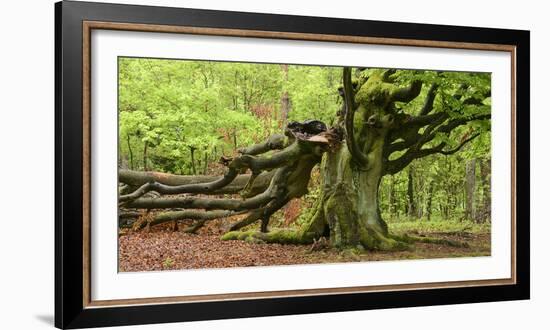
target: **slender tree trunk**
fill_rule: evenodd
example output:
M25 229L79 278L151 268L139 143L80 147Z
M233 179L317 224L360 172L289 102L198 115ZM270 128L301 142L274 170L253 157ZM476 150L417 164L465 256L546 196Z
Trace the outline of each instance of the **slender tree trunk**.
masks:
M129 152L130 168L132 170L134 169L133 152L130 141L130 136L131 135L127 134L127 144Z
M467 220L475 220L475 177L476 159L471 159L466 164L466 184L465 188L466 192L466 201L465 214L464 218Z
M483 192L482 201L482 208L478 214L478 221L481 222L490 221L491 215L491 159L480 161L480 172L482 187L482 194Z
M281 115L282 127L286 127L287 122L289 113L290 111L290 102L289 95L287 90L284 90L281 97ZM284 63L281 67L281 68L283 72L283 80L286 82L288 79L288 65Z
M421 173L419 176L417 172L416 181L412 183L416 183L416 185L413 185L414 191L416 191L415 198L416 216L419 220L420 219L424 216L424 213L426 197L424 176Z
M408 216L411 218L416 218L417 216L417 209L414 197L414 181L413 174L414 170L412 164L410 164L408 170L408 184L407 188L408 206L407 210L408 212Z
M432 207L433 193L434 181L432 180L429 185L428 192L427 200L426 211L427 221L430 221L431 219L432 211Z
M444 215L445 219L449 219L451 217L452 205L452 194L450 181L447 181L445 188L446 197L445 200L445 210ZM447 167L447 173L452 173L452 162L449 162L448 158L446 156L445 159L445 164Z
M445 209L445 218L448 219L451 217L452 205L452 193L450 190L450 188L447 188L446 191L447 196L446 200Z
M203 175L206 175L207 174L208 166L208 154L206 150L204 153L204 166Z
M191 160L192 174L195 175L197 174L197 170L196 169L194 153L196 149L197 148L191 147L189 147L190 151Z
M396 205L395 186L395 178L392 174L390 177L390 181L389 188L390 188L389 195L389 208L390 216L395 217L396 213Z
M148 142L146 141L144 142L143 157L143 165L144 171L148 171L147 160Z

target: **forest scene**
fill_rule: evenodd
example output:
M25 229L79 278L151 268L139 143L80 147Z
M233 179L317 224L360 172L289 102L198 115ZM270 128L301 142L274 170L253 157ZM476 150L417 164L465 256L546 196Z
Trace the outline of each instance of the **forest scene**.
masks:
M491 74L479 72L456 72L383 68L317 66L120 57L118 61L118 99L119 133L118 148L119 272L354 262L489 256L491 249Z

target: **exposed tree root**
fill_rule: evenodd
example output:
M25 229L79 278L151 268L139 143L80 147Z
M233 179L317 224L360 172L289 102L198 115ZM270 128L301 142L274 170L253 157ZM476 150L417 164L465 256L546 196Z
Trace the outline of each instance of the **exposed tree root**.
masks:
M248 242L261 243L297 244L312 244L315 238L311 233L295 230L282 230L274 230L266 233L260 232L254 230L241 232L242 231L232 231L227 233L222 236L221 240L243 240Z
M411 250L412 247L408 241L397 239L388 234L388 236L381 233L377 230L372 229L367 227L367 230L361 230L361 244L363 248L367 250L378 251L400 251Z
M443 239L444 238L428 237L410 236L406 234L404 235L390 235L393 239L408 243L425 243L445 245L453 247L457 247L468 248L469 244L466 242L462 242L453 240Z
M199 220L194 224L184 229L183 232L187 233L194 234L201 228L206 224L207 220Z
M469 243L438 238L428 237L418 237L405 235L401 236L390 234L386 236L374 231L369 231L368 235L362 235L360 244L353 246L338 246L341 250L366 251L388 251L386 252L412 250L413 243L425 243L446 245L452 247L469 248ZM254 230L246 231L231 231L222 236L221 240L242 240L253 243L268 243L291 244L311 244L320 237L318 233L301 230L285 230L281 229L265 233Z

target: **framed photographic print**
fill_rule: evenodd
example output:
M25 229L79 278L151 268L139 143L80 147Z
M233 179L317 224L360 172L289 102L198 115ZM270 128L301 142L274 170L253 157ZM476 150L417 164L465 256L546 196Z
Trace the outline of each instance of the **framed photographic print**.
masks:
M340 19L63 1L56 4L56 327L73 328L169 322L524 299L529 299L529 31Z

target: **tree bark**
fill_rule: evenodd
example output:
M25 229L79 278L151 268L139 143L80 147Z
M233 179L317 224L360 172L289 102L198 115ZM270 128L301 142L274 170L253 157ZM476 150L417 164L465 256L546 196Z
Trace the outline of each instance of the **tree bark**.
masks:
M208 154L206 150L204 153L204 164L203 175L206 175L208 170Z
M291 108L289 95L288 91L284 90L281 97L281 115L282 127L286 127L287 122L288 120L288 116ZM284 63L281 67L281 68L283 72L283 79L285 82L288 81L288 65Z
M197 172L195 162L194 151L195 153L196 148L192 147L189 147L190 151L191 164L192 168L192 173L193 175L197 175Z
M477 218L478 222L490 221L491 215L491 159L480 161L480 172L482 187L482 194L483 192L482 201L482 205L481 209L478 213L478 217Z
M147 158L148 142L146 141L144 142L143 157L143 165L144 171L148 171Z
M413 170L414 172L412 165L409 165L408 171L407 198L408 198L407 203L408 201L407 213L409 218L416 218L417 216L417 209L415 200L414 195L414 187Z
M131 135L127 134L127 143L129 154L130 165L130 169L133 170L134 168L133 152L132 149L130 141L130 136Z
M351 155L347 147L343 145L335 152L327 153L323 161L321 170L323 179L322 186L322 192L317 206L312 213L308 225L310 236L318 237L322 235L326 226L329 228L331 245L338 248L355 248L373 250L401 250L407 247L405 243L389 238L387 225L381 216L378 204L379 185L381 180L383 167L382 160L382 141L375 141L380 146L372 149L368 156L371 161L371 165L368 170L361 169L352 162Z
M471 158L466 164L466 180L465 184L466 196L466 203L464 219L469 220L475 220L475 188L476 184L475 179L476 171L475 173L476 165L476 160Z
M396 201L395 182L395 178L393 175L390 177L390 181L389 204L389 212L391 217L395 217L397 208L396 207Z
M428 192L427 200L426 211L427 221L430 221L431 219L432 211L433 191L434 185L434 181L432 180L429 185Z
M200 176L176 175L157 172L148 172L124 170L119 170L119 181L133 187L139 187L149 182L156 182L167 185L173 186L208 183L220 180L222 176ZM251 174L240 174L231 183L211 194L236 194L243 190L246 185L250 180ZM275 171L268 171L258 175L251 187L250 196L253 196L267 189ZM202 194L210 194L207 191Z

